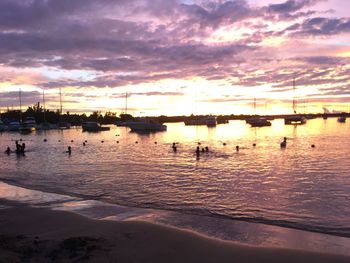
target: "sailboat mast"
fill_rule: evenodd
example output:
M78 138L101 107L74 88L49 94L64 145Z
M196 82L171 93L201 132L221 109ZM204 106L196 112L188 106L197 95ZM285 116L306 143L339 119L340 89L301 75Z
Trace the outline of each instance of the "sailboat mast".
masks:
M295 77L293 77L293 109L295 115L296 113L296 107L295 92Z
M127 105L128 107L127 102L128 94L126 90L125 97L125 114L127 114Z
M43 91L43 103L44 117L44 123L46 123L46 112L45 101L45 97L44 88Z
M21 92L21 88L19 88L19 96L20 110L20 122L22 122L22 109L21 111L22 107Z
M256 115L256 98L254 98L254 105L253 103L254 107L254 115Z
M59 88L60 102L60 114L62 114L62 94L61 87Z

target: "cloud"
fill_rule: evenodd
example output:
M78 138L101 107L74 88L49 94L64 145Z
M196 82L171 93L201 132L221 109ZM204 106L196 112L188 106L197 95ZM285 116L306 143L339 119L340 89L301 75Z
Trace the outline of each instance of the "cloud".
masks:
M291 36L321 36L334 35L346 33L350 33L350 18L333 18L317 17L307 19L302 23L297 23L290 26L283 31L282 34L287 34Z

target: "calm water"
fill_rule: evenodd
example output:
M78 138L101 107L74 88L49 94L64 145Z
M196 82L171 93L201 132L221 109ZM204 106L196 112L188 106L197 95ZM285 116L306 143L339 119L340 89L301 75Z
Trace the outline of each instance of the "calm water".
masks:
M130 133L128 128L111 127L110 131L95 133L83 133L80 129L40 132L29 135L21 135L14 133L0 133L0 149L5 150L8 145L14 148L14 140L22 138L27 146L27 152L25 157L1 154L0 180L14 183L22 186L60 193L83 196L123 205L174 210L191 213L266 223L310 230L350 237L350 127L349 122L341 124L334 119L315 119L302 126L285 126L282 120L274 120L271 127L252 128L243 121L232 121L228 124L220 125L215 128L185 126L181 123L168 124L168 131L146 135ZM202 142L200 147L209 146L211 152L202 154L198 160L194 153L198 142ZM287 149L280 149L279 144L284 135L289 137ZM175 154L171 148L172 142L178 142L178 150ZM72 146L73 152L71 156L64 153L68 145ZM235 152L235 145L240 145L240 152ZM85 147L81 144L84 140L88 141ZM315 144L316 148L311 148L311 144Z

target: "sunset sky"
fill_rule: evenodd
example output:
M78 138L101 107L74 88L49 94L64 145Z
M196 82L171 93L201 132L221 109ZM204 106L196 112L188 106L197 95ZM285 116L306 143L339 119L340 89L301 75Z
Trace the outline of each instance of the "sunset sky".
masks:
M350 2L346 0L239 0L231 1L203 0L0 0L0 106L2 110L19 107L18 90L22 90L23 105L28 106L42 100L42 89L46 90L47 108L54 110L59 109L59 87L63 91L64 111L77 112L90 112L95 110L120 112L124 110L125 95L128 91L128 112L137 115L154 115L227 114L254 113L253 102L256 97L257 107L256 112L261 114L292 113L292 97L297 97L298 112L323 112L322 107L335 111L349 111L350 105ZM293 93L293 76L296 81L296 89Z

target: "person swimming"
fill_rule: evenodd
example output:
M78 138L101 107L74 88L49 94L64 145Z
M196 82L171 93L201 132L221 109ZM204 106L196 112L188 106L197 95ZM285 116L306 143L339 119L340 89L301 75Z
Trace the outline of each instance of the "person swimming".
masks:
M21 153L21 146L16 139L15 143L16 147L16 152L17 154Z
M200 149L198 145L197 147L196 150L196 154L198 158L200 154Z
M6 154L9 155L10 155L11 151L10 146L9 148L9 145L5 151Z
M22 145L20 151L23 155L24 154L26 145L24 144L26 143L22 143Z
M284 139L280 144L281 149L282 148L286 148L287 140L287 139L285 136Z

